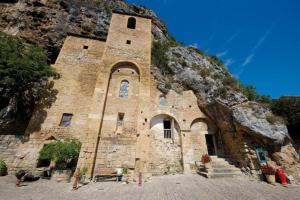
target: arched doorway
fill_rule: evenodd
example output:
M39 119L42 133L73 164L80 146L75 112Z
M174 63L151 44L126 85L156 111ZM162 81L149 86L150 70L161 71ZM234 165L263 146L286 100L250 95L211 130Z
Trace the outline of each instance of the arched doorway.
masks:
M183 170L182 155L182 151L181 146L182 144L180 132L180 128L178 122L172 116L165 114L161 114L153 117L150 122L150 163L149 161L150 168L150 172L154 175L160 175L172 173L181 173Z
M198 118L193 121L191 125L191 134L198 135L200 138L201 145L205 146L206 147L205 151L210 155L223 155L223 148L222 139L219 134L218 129L213 123L206 119L202 119Z

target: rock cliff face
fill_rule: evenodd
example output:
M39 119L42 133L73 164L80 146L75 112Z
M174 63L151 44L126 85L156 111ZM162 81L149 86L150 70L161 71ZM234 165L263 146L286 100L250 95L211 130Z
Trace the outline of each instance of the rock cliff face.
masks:
M112 11L112 10L151 17L154 19L153 34L158 39L165 40L168 34L165 26L156 16L152 11L140 6L126 4L124 1L120 0L21 0L15 1L6 1L3 3L0 2L1 19L0 17L0 30L10 34L20 36L29 42L38 44L44 47L48 51L50 60L54 62L62 45L67 33L81 34L87 36L99 38L105 38L107 34Z
M246 138L250 138L258 144L265 146L274 153L279 152L274 157L281 162L285 156L289 155L292 147L286 148L281 152L282 146L289 144L290 138L286 127L282 122L269 119L272 115L268 108L254 102L249 102L245 96L231 84L233 79L224 66L213 58L205 55L198 50L191 47L186 47L179 45L174 45L165 52L166 60L165 67L157 64L152 66L153 73L157 81L157 85L160 90L166 93L171 89L180 92L189 89L193 90L198 98L198 104L201 109L219 128L222 133L228 133L239 134ZM165 25L157 17L152 11L144 7L128 4L121 0L16 0L14 1L4 1L4 3L0 3L0 30L13 35L17 35L29 42L43 46L48 52L50 61L54 62L57 56L65 38L68 33L72 33L99 38L105 38L107 34L112 10L138 15L150 17L153 19L153 23L152 32L154 37L154 41L167 42L172 41ZM294 153L289 163L297 163L297 157Z
M239 130L249 134L254 137L266 138L266 143L273 142L276 144L283 144L289 137L287 129L283 123L279 122L270 123L267 116L272 115L268 109L254 102L249 102L245 96L240 92L232 87L230 81L234 80L225 67L215 64L210 57L204 55L190 47L173 47L168 50L167 54L168 60L169 76L163 76L163 72L162 68L154 67L156 78L158 81L158 87L163 91L168 92L168 85L176 91L187 89L192 89L198 97L200 108L217 123L219 127L225 131L235 132ZM226 93L220 94L220 90L226 90Z

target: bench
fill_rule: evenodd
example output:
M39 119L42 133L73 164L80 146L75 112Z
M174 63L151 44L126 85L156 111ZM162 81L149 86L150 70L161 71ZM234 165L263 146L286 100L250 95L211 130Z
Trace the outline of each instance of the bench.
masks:
M119 175L114 171L110 169L101 169L98 174L94 176L94 182L98 182L103 181L110 179L116 179L116 183L117 182L121 181L122 175Z

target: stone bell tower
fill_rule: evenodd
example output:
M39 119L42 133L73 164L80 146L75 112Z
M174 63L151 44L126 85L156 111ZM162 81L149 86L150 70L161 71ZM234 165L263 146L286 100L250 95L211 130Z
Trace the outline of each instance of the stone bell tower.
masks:
M150 98L150 75L151 53L151 19L119 13L113 13L103 55L99 65L100 69L95 87L93 99L88 117L88 130L84 135L82 140L83 144L79 158L78 167L87 167L91 177L106 169L112 169L126 165L135 172L137 163L141 158L139 144L139 139L143 124L143 108L147 106L146 100Z

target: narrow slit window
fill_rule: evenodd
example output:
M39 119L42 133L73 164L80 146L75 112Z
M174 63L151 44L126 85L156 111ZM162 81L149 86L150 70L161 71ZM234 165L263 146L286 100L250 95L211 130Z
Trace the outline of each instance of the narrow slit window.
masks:
M131 40L127 40L126 43L127 44L131 44Z
M163 121L164 131L164 138L167 139L171 139L172 137L172 136L171 121L169 120L165 120Z
M119 127L123 126L124 119L124 115L126 114L122 113L118 113L117 126Z
M132 29L136 29L136 19L133 17L131 17L128 19L127 28Z
M120 85L120 89L119 96L121 98L127 98L128 96L129 86L129 82L127 80L123 80Z
M73 114L64 113L61 120L60 125L60 126L65 127L67 127L71 125L71 121L73 116Z
M86 44L85 46L84 44L83 49L87 49L86 50L89 48Z

